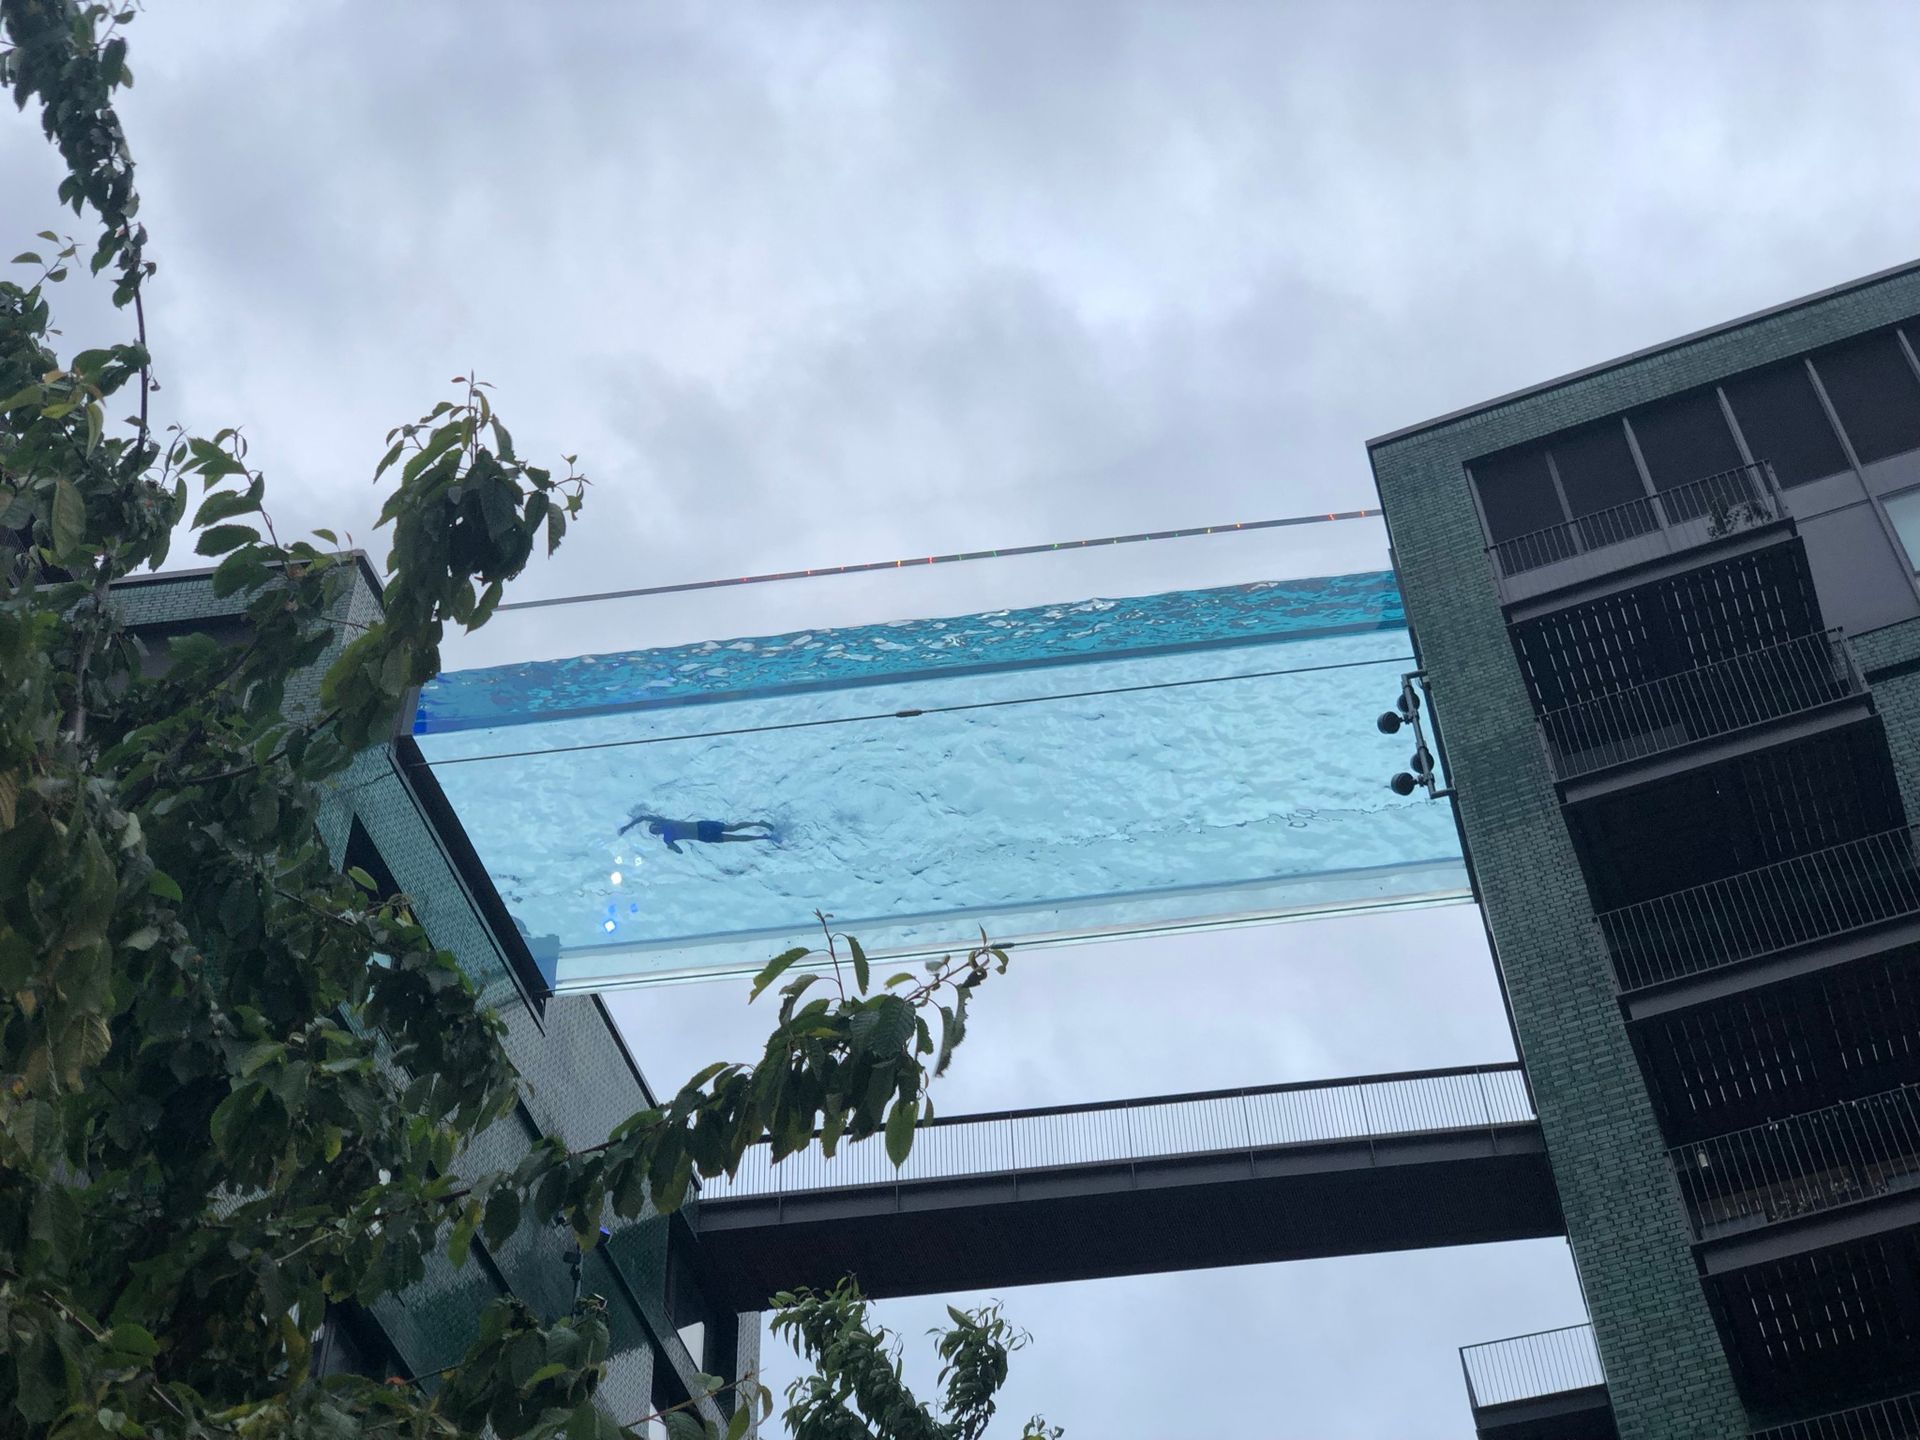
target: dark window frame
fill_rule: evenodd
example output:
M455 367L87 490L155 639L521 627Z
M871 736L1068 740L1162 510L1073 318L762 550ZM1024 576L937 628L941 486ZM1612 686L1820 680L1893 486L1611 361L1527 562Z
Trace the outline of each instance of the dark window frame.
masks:
M1903 322L1868 331L1810 352L1803 357L1818 392L1827 408L1830 420L1842 438L1849 460L1858 468L1920 450L1920 361L1903 329L1909 322ZM1820 363L1823 357L1829 360L1847 350L1863 351L1882 337L1892 339L1894 349L1904 362L1909 383L1907 415L1911 426L1908 436L1913 442L1891 450L1876 450L1870 457L1861 448L1868 413L1857 413L1855 427L1849 427L1838 403L1833 396L1828 375L1821 374ZM1839 367L1830 365L1830 372L1835 378L1844 373ZM1863 434L1857 437L1853 432L1854 428L1862 429Z

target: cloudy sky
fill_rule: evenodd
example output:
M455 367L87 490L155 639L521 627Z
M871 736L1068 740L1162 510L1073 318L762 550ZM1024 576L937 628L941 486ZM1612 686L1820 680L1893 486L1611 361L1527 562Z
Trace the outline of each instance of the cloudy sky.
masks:
M166 414L202 429L244 424L282 524L370 532L380 438L472 370L492 380L525 452L576 452L595 482L587 524L521 587L522 597L1368 505L1367 436L1913 257L1920 205L1919 7L1893 4L1077 4L190 4L155 2L135 26L129 123L160 272L149 309ZM1074 1434L1468 1435L1453 1346L1580 1318L1565 1246L1545 1243L1010 1292L1009 1309L1037 1338L1008 1391L1010 1412L1044 1409ZM1474 915L1468 909L1035 957L984 1004L943 1111L1504 1058L1509 1044ZM804 587L766 587L728 612L548 611L452 656L458 664L528 653L820 624ZM701 987L619 1002L637 1056L660 1083L749 1043L756 1023L732 988ZM54 169L28 121L0 127L0 216L25 239L59 220ZM1381 535L1364 523L1290 542L1293 574L1374 563ZM998 582L968 566L936 598L956 610L1003 601ZM938 1306L897 1304L886 1317L916 1338ZM77 343L107 322L80 294L67 317Z

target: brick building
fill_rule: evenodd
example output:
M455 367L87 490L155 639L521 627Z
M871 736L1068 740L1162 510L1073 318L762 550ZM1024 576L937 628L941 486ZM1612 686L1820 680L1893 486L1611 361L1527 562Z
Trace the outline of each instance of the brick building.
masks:
M1524 1337L1465 1355L1482 1434L1675 1440L1920 1436L1920 880L1910 826L1920 814L1920 265L1909 265L1389 435L1369 448L1466 852L1532 1088L1591 1318L1591 1335Z

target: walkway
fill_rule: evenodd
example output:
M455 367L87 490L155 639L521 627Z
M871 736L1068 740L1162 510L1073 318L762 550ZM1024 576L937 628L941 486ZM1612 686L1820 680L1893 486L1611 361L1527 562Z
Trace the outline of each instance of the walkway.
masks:
M1518 1065L1510 1063L935 1119L921 1128L906 1166L895 1172L878 1138L842 1147L831 1161L812 1151L770 1166L762 1149L750 1155L733 1181L709 1182L696 1210L708 1294L739 1311L763 1308L772 1292L856 1275L867 1295L890 1297L1564 1234L1544 1147Z

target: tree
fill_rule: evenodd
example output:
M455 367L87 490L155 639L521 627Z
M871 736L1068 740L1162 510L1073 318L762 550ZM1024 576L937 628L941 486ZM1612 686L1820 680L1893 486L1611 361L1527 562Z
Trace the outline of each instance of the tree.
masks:
M609 1333L591 1296L570 1315L540 1318L509 1299L493 1305L468 1356L429 1386L310 1374L310 1333L330 1302L368 1302L417 1280L438 1251L461 1264L478 1235L497 1245L524 1224L562 1217L584 1248L599 1243L602 1224L676 1209L695 1177L728 1173L763 1138L776 1156L878 1134L898 1164L964 1031L968 998L1008 957L989 942L876 986L858 941L827 932L828 977L789 950L760 973L754 995L780 984L778 1018L759 1060L706 1067L661 1108L640 1112L586 1154L542 1142L512 1173L462 1174L465 1142L511 1109L517 1078L499 1045L502 1026L400 896L382 898L364 873L340 874L316 827L329 781L388 729L405 692L435 674L446 626L480 627L539 545L556 548L581 506L587 480L523 460L478 379L393 433L376 477L394 477L380 523L393 531L383 619L356 630L339 613L348 567L331 532L283 542L268 515L266 480L234 428L205 437L154 425L142 293L154 272L114 93L132 82L124 32L133 12L63 0L0 0L0 82L38 115L68 169L58 197L98 227L85 247L48 230L18 261L32 282L0 281L0 1218L0 1408L7 1433L52 1436L607 1436L635 1434L593 1405ZM855 1288L787 1297L775 1328L794 1335L818 1368L788 1395L796 1434L972 1439L983 1431L1019 1336L991 1306L941 1333L943 1402L931 1408L908 1393ZM148 679L111 599L116 580L163 561L181 524L216 565L214 590L245 600L246 641L176 640L163 673ZM133 317L132 339L62 358L53 350L49 295L83 257ZM729 1436L773 1405L763 1386L743 1381ZM665 1418L674 1435L705 1433L684 1408ZM321 668L317 698L298 687Z

